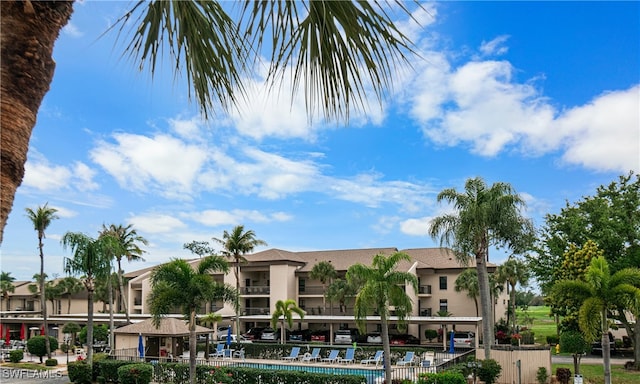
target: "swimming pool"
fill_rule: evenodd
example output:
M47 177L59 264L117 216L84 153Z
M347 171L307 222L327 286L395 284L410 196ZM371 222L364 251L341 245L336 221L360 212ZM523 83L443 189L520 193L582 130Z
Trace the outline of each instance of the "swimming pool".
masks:
M315 365L280 364L279 364L244 362L240 363L234 363L233 366L260 369L291 371L299 371L311 373L317 373L339 375L353 375L364 376L369 384L377 383L376 379L384 377L384 370L380 369L368 369L333 367L329 366Z

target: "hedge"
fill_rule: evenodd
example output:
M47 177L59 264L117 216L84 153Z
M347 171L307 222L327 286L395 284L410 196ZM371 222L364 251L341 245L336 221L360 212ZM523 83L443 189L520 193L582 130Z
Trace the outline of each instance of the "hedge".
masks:
M153 374L153 369L150 364L140 363L136 363L134 364L130 364L119 367L117 371L118 373L118 381L122 384L150 384Z
M68 376L70 381L77 384L92 384L92 367L87 362L83 360L83 361L70 362L68 365Z
M441 373L431 373L421 374L418 381L418 384L466 384L465 377L461 373L455 372L457 373L447 372L443 372Z

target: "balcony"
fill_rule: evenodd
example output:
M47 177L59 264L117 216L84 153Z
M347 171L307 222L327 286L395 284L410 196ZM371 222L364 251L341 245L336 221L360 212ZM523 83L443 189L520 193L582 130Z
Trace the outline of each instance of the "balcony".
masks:
M324 293L325 289L321 286L307 286L305 287L300 287L299 290L299 295L303 296L306 295L312 295L310 296L317 295L324 295Z
M248 287L240 287L240 293L243 295L269 295L270 293L270 287L268 286L252 286Z
M137 298L134 298L134 306L138 306L142 305L142 300L143 299L135 297Z
M248 307L243 309L243 315L269 315L270 313L269 308L267 307Z
M420 284L418 293L422 295L431 295L432 293L432 286L430 285L421 285Z

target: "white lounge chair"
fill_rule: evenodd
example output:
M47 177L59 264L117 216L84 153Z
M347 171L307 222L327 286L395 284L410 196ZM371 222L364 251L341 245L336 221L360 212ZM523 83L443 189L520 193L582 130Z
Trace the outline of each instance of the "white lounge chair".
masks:
M282 358L284 360L292 361L298 359L299 351L300 353L300 347L293 347L291 350L290 355Z
M367 365L372 363L377 365L382 362L383 354L383 350L377 350L373 358L370 358L361 360L362 365L363 364L367 364Z
M408 351L403 358L403 359L397 362L396 365L400 366L404 366L408 365L410 366L414 364L414 362L415 352L411 351Z

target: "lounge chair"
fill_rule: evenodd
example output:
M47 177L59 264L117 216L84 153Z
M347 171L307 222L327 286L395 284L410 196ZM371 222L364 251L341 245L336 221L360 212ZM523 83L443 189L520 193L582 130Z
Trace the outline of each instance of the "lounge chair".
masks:
M349 364L354 363L355 359L354 360L355 350L354 348L348 348L346 351L345 356L344 358L340 358L339 361L340 363Z
M320 357L320 354L321 348L313 348L312 352L310 353L306 353L301 359L302 362L309 362L313 361L317 362Z
M372 364L370 363L376 364L376 366L382 362L383 354L383 350L377 350L373 358L370 358L361 360L361 363L364 364Z
M337 361L339 357L339 350L334 350L331 350L328 356L328 357L321 359L322 362L334 363L337 362Z
M292 361L298 359L300 350L300 347L293 347L291 350L290 355L281 358L284 360Z
M408 365L410 366L414 364L414 360L415 354L413 351L408 351L403 358L403 359L397 362L396 365L400 366L404 366Z
M205 351L198 351L196 355L196 359L205 359Z
M220 343L218 344L217 345L216 350L208 355L211 357L218 358L222 358L225 356L224 349L225 345L224 343Z

